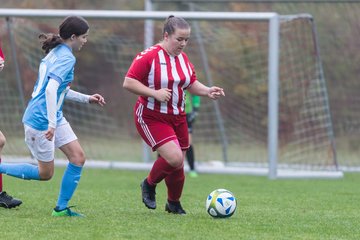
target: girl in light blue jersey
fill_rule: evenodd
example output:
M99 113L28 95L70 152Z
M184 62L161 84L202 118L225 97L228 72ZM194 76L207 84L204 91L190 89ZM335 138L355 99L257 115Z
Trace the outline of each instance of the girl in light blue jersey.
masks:
M68 204L79 182L83 166L85 162L85 154L70 125L63 115L62 108L64 99L85 103L96 103L102 106L105 104L104 98L99 94L87 95L71 90L70 86L74 78L74 67L76 59L72 52L74 50L79 51L86 42L89 32L89 26L86 20L81 17L75 16L69 16L63 21L59 27L59 34L42 34L38 37L42 43L42 48L47 55L41 60L39 68L38 78L35 84L31 99L25 111L23 118L25 133L25 141L32 154L38 161L38 165L24 164L0 164L0 172L15 177L30 180L50 180L54 172L54 156L55 148L59 148L67 157L69 162L64 174L61 185L57 204L52 213L52 216L84 216L69 209Z

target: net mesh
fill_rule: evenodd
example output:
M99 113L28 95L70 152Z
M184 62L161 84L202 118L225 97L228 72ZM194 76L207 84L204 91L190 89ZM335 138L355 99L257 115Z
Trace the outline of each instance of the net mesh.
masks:
M203 98L199 114L194 125L193 141L198 162L223 161L226 154L228 164L250 164L254 166L267 166L268 98L268 22L214 21L189 21L192 25L192 36L185 51L195 66L198 79L207 85L209 80L225 89L226 97L217 102L218 112L213 101ZM143 50L144 34L144 21L140 20L98 19L90 19L90 36L87 44L80 53L76 53L75 79L72 86L74 90L89 94L97 92L105 96L107 103L105 108L69 102L64 103L64 114L78 136L88 158L103 160L132 161L142 161L142 143L134 127L132 110L137 97L122 89L122 81L135 55ZM279 167L285 167L327 169L336 167L332 142L332 127L327 101L325 81L322 75L311 21L305 17L281 22L279 121ZM10 38L5 20L0 20L1 37L7 60L6 67L0 76L1 85L0 94L0 128L7 136L8 142L5 154L12 155L27 154L26 145L22 142L23 130L21 119L23 110L22 101L26 103L29 99L37 76L38 63L43 56L40 45L36 39L40 32L57 32L57 27L63 19L57 18L14 18L10 24L15 48L10 47ZM16 75L15 62L20 66L21 87L24 91L23 98L16 83ZM155 36L161 36L162 21L154 21ZM16 49L16 60L12 58Z

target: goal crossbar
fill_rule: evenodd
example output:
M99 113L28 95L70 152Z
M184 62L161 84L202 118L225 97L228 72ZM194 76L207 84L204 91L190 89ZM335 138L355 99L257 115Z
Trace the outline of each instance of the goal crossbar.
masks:
M0 16L7 17L65 17L69 15L77 15L89 18L106 18L137 19L155 19L162 20L168 17L169 15L173 15L185 18L189 20L243 20L260 21L269 20L273 18L277 18L278 14L274 12L262 12L264 13L248 12L235 13L225 12L197 12L171 11L125 11L103 10L72 10L62 9L45 11L42 9L17 9L13 8L5 9L0 9Z

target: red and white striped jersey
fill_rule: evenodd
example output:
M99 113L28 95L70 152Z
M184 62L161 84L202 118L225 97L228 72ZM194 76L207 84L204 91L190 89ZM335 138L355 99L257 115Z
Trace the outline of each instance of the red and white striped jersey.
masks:
M2 51L1 46L1 42L0 44L0 58L4 60L5 60L5 57Z
M171 99L167 102L160 102L152 97L148 97L140 96L138 100L149 109L159 112L174 115L185 114L184 110L185 102L185 94L184 90L197 80L193 64L188 59L187 55L183 52L179 55L174 57L170 55L159 45L155 45L138 54L133 61L126 75L126 77L138 80L139 81L150 88L157 90L163 88L167 88L172 90L172 94Z

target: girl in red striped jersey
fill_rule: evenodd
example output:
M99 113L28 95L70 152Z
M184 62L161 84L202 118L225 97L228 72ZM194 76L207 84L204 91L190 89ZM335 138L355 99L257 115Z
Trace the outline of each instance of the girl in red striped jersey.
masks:
M158 152L159 156L148 175L141 184L143 204L150 209L156 209L155 191L156 185L164 179L168 190L168 195L165 210L171 213L180 214L186 214L180 203L185 178L184 171L184 159L186 151L189 147L188 131L185 110L185 89L194 95L205 96L215 100L221 96L225 96L223 89L215 86L209 88L198 81L193 65L183 51L188 42L191 30L189 25L184 19L179 17L169 16L164 23L163 34L163 41L143 51L136 56L126 75L123 85L124 88L139 96L134 109L134 119L138 132L146 143Z

